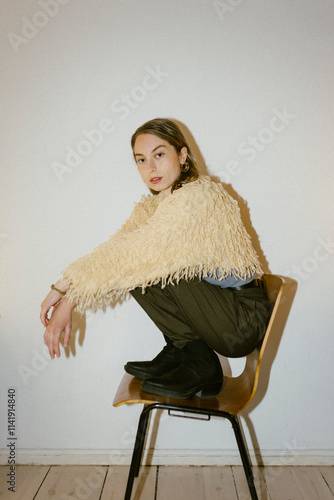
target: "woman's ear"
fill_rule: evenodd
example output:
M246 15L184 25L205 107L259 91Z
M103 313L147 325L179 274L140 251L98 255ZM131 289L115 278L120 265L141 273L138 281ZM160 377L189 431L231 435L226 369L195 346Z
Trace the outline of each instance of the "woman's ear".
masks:
M182 162L182 164L186 161L187 157L187 147L184 146L181 150L180 153L179 157L180 161L181 164Z

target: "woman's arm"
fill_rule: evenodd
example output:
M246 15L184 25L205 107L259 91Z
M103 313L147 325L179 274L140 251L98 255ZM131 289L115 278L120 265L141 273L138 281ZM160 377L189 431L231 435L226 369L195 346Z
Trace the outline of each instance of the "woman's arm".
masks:
M79 259L66 268L63 273L70 287L67 297L71 300L77 299L77 310L82 313L88 308L93 310L104 307L121 297L128 291L138 287L144 288L159 282L164 286L169 278L176 279L196 274L195 265L203 259L203 248L198 258L196 244L188 232L198 231L198 223L207 219L207 202L197 198L198 185L194 182L183 187L164 200L158 195L155 202L155 210L147 210L147 206L150 200L141 205L141 210L137 207L132 220L133 229L125 232L121 231L112 236L110 240L98 246L89 254Z
M59 343L60 337L63 331L65 332L64 341L64 346L67 346L70 338L72 319L72 310L77 306L77 300L73 297L69 300L65 295L52 288L41 304L41 309L40 318L42 323L46 328L44 335L44 342L48 347L51 359L55 356L60 357ZM116 233L113 238L122 239L122 235L126 234L132 231L141 224L145 222L148 217L153 214L156 207L156 200L151 196L143 196L141 201L136 204L130 217ZM62 292L67 292L71 289L65 277L56 283L54 287ZM47 316L52 306L53 308L50 318ZM94 265L89 271L94 272Z

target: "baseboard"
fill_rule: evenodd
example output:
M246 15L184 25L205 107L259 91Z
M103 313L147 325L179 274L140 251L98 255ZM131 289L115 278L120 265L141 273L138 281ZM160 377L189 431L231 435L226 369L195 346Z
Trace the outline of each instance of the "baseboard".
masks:
M16 465L130 465L133 450L64 450L46 449L42 450L26 449L18 449L16 456ZM215 466L241 465L240 457L235 450L223 450L219 451L207 450L159 450L154 452L149 451L144 455L142 463L147 465L206 466ZM334 466L334 450L292 450L288 452L284 450L268 450L255 453L251 451L250 456L253 465L276 466ZM8 451L3 448L0 452L0 465L8 465Z

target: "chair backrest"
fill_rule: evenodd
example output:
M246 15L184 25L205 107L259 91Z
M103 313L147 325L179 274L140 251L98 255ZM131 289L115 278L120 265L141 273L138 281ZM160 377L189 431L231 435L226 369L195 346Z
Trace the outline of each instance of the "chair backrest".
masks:
M261 279L264 281L268 297L273 306L272 311L263 340L255 350L247 356L244 371L237 377L224 377L223 389L218 397L219 401L219 409L225 411L232 413L238 413L250 403L254 396L258 385L260 367L264 352L267 345L268 339L276 319L279 305L282 295L285 282L283 278L279 276L271 274L264 274Z
M285 281L283 277L275 275L269 274L264 274L262 278L265 284L266 289L268 297L271 302L273 306L272 314L268 323L265 335L260 345L256 351L259 351L253 387L252 396L253 397L257 388L260 368L260 366L265 349L266 348L269 336L273 328L274 323L277 317L277 313L280 302L283 294L283 290L285 285Z

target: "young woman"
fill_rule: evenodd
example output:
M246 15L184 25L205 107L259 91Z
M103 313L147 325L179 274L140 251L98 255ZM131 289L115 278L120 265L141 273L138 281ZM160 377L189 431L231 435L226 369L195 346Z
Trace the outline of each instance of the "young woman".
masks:
M44 338L52 359L60 356L59 341L63 331L65 348L70 340L72 311L75 307L79 312L103 307L129 292L146 312L163 334L167 345L152 361L132 361L125 364L125 371L143 379L142 388L148 392L178 398L187 398L196 394L201 397L215 397L222 387L223 375L217 352L229 357L242 357L254 350L264 334L270 311L270 305L260 281L257 276L262 273L259 261L241 220L238 205L226 192L221 184L211 181L209 177L199 175L191 150L178 126L169 119L155 119L144 124L133 134L131 142L134 156L140 175L152 194L143 196L122 228L90 254L75 261L63 272L63 279L56 283L41 305L41 321L46 328ZM49 320L48 312L54 307Z

